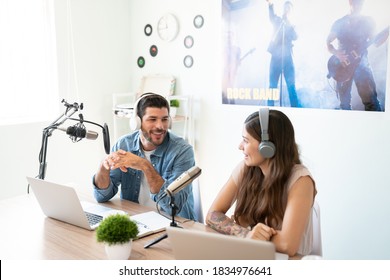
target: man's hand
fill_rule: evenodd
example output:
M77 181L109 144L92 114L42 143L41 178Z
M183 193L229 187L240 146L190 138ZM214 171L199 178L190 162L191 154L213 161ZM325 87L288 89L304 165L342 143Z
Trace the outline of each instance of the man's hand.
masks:
M119 150L116 152L114 152L109 155L104 162L104 165L107 169L106 165L107 166L111 169L121 168L120 169L121 171L126 172L127 172L127 168L131 167L131 168L139 170L142 170L143 164L145 159L142 158L129 152L127 152L123 150Z

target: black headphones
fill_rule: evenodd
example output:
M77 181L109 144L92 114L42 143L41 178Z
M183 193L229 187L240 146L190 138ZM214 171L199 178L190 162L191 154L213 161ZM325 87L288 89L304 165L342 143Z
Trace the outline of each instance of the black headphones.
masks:
M276 149L274 143L272 143L269 139L268 129L269 119L269 108L260 108L259 111L259 117L261 133L261 141L258 148L259 153L265 158L272 158L275 154Z

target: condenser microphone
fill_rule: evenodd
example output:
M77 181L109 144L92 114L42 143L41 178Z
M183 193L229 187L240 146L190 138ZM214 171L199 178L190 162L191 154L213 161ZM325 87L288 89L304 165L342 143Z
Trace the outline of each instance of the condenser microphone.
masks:
M66 132L66 134L70 136L70 137L79 138L79 139L84 138L91 140L93 140L97 139L98 135L98 133L94 131L86 130L85 128L75 125L67 128L58 127L59 130Z
M182 174L174 181L169 185L165 191L165 192L168 196L172 196L179 192L183 189L188 185L201 174L201 170L198 166L194 166Z

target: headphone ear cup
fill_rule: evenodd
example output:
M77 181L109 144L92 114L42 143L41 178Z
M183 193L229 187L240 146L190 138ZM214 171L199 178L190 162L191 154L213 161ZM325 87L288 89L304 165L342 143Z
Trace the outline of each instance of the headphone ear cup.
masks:
M268 141L262 141L259 145L258 149L260 154L265 158L272 158L275 154L275 146L272 142Z
M133 131L137 130L141 128L141 120L139 116L138 115L134 115L130 117L129 123L131 131Z

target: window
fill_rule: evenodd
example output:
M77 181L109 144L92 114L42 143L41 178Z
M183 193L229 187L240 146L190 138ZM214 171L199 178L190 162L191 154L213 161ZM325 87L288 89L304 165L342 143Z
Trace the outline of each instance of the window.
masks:
M26 122L46 120L59 113L59 101L57 79L56 48L55 41L54 9L52 0L0 0L0 120L0 124L13 124Z

